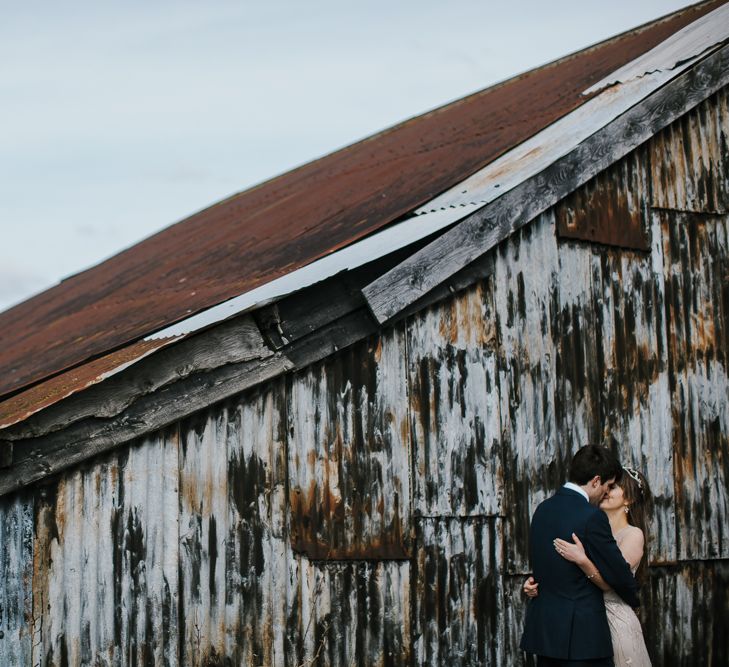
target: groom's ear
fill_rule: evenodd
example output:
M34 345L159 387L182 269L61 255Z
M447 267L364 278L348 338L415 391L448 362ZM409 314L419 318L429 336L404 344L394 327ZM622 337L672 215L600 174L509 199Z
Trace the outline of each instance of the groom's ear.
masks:
M593 488L596 488L601 485L602 481L600 476L598 474L589 481Z

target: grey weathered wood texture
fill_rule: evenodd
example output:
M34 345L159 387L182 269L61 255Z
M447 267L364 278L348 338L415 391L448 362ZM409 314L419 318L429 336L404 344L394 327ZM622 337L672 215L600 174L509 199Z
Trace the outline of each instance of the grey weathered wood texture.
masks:
M621 458L644 471L655 494L648 543L648 578L643 588L645 634L654 665L721 665L729 663L727 532L729 528L729 216L715 208L728 197L725 172L699 159L686 160L678 183L668 178L669 146L727 146L727 91L723 89L586 186L576 201L605 187L605 196L630 199L650 246L647 252L558 235L565 206L547 209L492 250L487 261L458 290L379 331L356 299L309 330L289 304L255 322L280 323L279 343L264 331L254 359L228 358L228 362L168 383L132 402L108 422L108 447L81 465L87 418L45 435L68 469L0 499L0 664L195 665L529 665L517 648L526 604L520 588L528 568L527 527L534 506L564 480L570 456L584 442L614 438ZM49 449L27 447L33 439L21 436L13 445L27 461L43 462ZM121 448L114 427L137 439ZM709 152L713 165L725 165L725 152Z

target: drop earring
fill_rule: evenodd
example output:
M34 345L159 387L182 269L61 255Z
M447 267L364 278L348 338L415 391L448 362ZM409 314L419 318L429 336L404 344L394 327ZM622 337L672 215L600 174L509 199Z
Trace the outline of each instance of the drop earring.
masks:
M629 507L630 506L626 505L624 507L624 511L627 515L629 512Z

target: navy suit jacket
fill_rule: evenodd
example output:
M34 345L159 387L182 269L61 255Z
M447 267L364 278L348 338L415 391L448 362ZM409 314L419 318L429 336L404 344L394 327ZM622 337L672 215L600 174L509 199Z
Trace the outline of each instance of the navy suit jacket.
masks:
M606 514L591 504L579 492L563 487L555 495L540 504L533 515L530 532L530 553L534 576L539 585L538 596L529 601L521 647L525 652L565 660L583 660L610 657L613 653L602 591L590 581L577 565L562 558L554 549L553 540L558 537L571 542L573 531L582 542L588 556L614 591L632 607L638 607L637 584L613 537Z

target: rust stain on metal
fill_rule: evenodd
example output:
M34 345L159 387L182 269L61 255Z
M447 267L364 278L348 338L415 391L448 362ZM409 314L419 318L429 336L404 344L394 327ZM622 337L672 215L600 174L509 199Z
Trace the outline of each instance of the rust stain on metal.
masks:
M343 499L329 492L318 489L313 481L305 494L298 488L292 491L289 497L291 516L291 545L293 550L315 560L399 560L409 558L411 554L410 549L406 547L402 521L399 512L399 508L395 505L392 518L383 528L379 536L370 537L366 542L339 545L332 540L324 540L321 536L322 532L331 534L327 528L334 525L344 526L346 520L362 512L379 514L384 523L385 518L385 498L379 498L377 506L373 508L361 501L345 507Z
M640 171L637 162L642 159L637 151L620 162L621 168L615 168L604 171L555 206L557 229L559 236L626 248L631 248L646 251L650 250L650 241L645 212L645 187L639 180Z
M503 490L493 479L502 464L499 442L501 434L498 400L494 391L495 351L483 342L495 340L493 308L493 282L489 280L477 284L447 300L414 315L408 320L408 384L413 454L417 471L414 502L418 512L424 515L444 514L461 515L498 513Z
M651 205L657 208L700 213L724 214L729 212L729 92L723 88L681 119L653 137L650 142L652 189Z
M729 369L727 365L727 342L729 338L729 286L726 279L729 268L728 228L725 217L663 210L658 214L662 224L666 294L666 315L670 355L669 378L671 394L671 411L676 477L675 483L676 515L679 556L683 558L714 558L727 556L726 526L729 519L729 499L726 494L729 483L729 415L725 398L729 393ZM701 523L701 531L692 530L698 517Z
M685 10L401 124L214 205L165 230L110 259L1 314L0 395L13 392L159 330L181 319L266 283L381 228L477 170L586 101L580 92L722 3L717 1Z
M290 432L289 441L289 503L291 510L291 545L295 551L314 559L403 559L410 555L408 472L407 401L404 333L400 327L378 337L364 341L294 377L289 397Z
M33 579L32 587L33 599L33 635L36 643L45 643L45 632L42 620L51 603L49 591L50 578L53 562L51 555L53 543L59 544L62 534L57 523L56 500L59 494L63 496L63 480L53 484L42 487L39 500L36 504L34 520Z
M504 625L490 622L496 615L504 619L503 583L500 570L502 553L502 524L498 519L481 517L470 519L449 517L429 518L419 519L417 524L419 549L414 568L415 635L419 638L416 644L416 665L503 665L511 663L506 659L504 641L506 634Z

